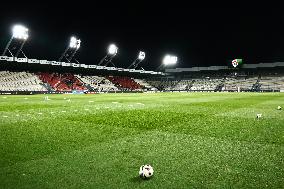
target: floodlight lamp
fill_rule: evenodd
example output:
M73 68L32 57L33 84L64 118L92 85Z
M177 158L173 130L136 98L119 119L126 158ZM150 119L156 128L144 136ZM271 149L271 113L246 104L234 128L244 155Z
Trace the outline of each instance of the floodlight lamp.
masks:
M177 56L172 56L171 58L171 62L174 64L176 64L178 59L177 60Z
M145 52L140 51L138 57L138 59L142 61L143 60L145 59Z
M116 45L112 44L111 44L108 49L108 54L112 55L116 55L118 50L118 47Z
M79 39L78 38L76 48L79 49L80 48L81 40Z
M163 60L163 64L166 65L173 65L177 63L177 57L176 56L166 55Z
M77 46L77 39L75 37L71 37L69 47L72 48L76 48Z
M28 29L25 27L21 25L15 25L12 30L13 34L13 36L14 38L26 40L27 39L29 35L28 34Z
M171 56L170 55L166 55L163 60L163 64L166 65L170 64L171 58Z

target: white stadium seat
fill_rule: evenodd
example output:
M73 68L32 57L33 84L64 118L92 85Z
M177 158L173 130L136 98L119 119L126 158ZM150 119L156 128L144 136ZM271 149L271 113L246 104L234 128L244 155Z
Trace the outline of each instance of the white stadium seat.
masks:
M42 85L40 84L42 83L40 79L34 74L25 72L17 72L1 71L0 74L0 91L47 91L47 89Z

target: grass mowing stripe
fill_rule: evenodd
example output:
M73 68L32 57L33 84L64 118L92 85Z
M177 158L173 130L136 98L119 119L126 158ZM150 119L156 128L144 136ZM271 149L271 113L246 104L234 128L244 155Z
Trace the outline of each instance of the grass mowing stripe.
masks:
M283 156L283 148L278 148L272 145L250 145L250 143L245 142L222 140L210 137L204 137L181 134L174 134L166 132L147 132L145 133L118 139L86 147L79 150L65 152L53 157L30 161L2 169L2 174L16 170L24 175L16 175L4 176L4 183L16 182L15 185L20 187L27 184L34 188L41 186L48 188L58 187L63 188L90 187L95 186L99 188L133 188L140 187L145 188L149 187L158 188L171 188L175 186L179 188L187 188L187 186L212 188L223 184L229 185L233 188L245 188L266 186L270 188L276 187L280 187L283 180L283 162L278 158L279 154ZM145 163L150 163L154 166L156 174L152 180L144 183L137 179L139 166ZM52 181L50 186L47 181Z

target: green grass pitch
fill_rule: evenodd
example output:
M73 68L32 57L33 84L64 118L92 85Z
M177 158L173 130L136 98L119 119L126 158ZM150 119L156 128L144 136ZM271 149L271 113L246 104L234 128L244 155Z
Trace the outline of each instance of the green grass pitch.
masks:
M44 100L45 95L15 96L0 96L0 188L6 189L11 188L61 188L105 188L224 188L284 188L284 110L277 110L278 105L284 107L284 94L277 93L149 93L147 94L107 94L85 95L48 95L50 100ZM143 164L151 164L154 169L154 176L148 180L143 180L138 177L139 167ZM262 119L256 119L257 112L262 114Z

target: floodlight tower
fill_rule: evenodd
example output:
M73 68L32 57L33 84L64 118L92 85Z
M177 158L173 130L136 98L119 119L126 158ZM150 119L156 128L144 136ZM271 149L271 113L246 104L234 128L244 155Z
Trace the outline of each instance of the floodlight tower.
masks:
M28 32L28 28L24 27L26 26L18 25L14 25L12 31L12 35L5 48L2 54L4 57L7 52L8 51L13 57L17 57L21 51L25 57L26 57L22 50L25 43L29 36ZM15 54L13 54L13 51L15 51Z
M102 65L105 62L104 66L107 66L110 62L115 68L114 62L113 64L112 60L116 55L118 52L118 48L115 44L111 44L110 46L109 44L108 51L108 52L106 56L101 59L98 65Z
M140 51L137 58L136 59L132 64L127 67L127 69L131 69L133 66L133 69L136 69L141 62L145 59L145 52L141 51Z
M163 59L163 63L156 69L159 70L163 67L171 66L172 65L176 65L178 59L177 56L175 56L167 54Z
M58 61L59 62L64 58L69 62L71 61L76 53L80 47L81 43L81 40L76 38L77 37L72 36L70 39L70 41L69 45L62 54Z

